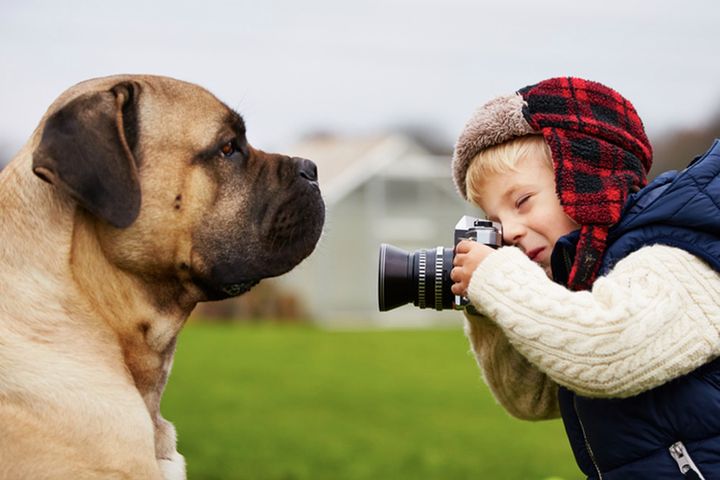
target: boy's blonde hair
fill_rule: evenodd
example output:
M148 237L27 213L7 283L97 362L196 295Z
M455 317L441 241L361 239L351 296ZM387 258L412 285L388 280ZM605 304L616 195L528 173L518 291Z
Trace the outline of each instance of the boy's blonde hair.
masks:
M512 171L517 171L517 166L520 160L531 156L543 158L552 173L554 170L551 152L542 135L525 135L484 149L473 158L468 167L467 174L465 179L466 183L467 198L477 204L476 200L479 196L483 187L484 180L490 175L506 173Z

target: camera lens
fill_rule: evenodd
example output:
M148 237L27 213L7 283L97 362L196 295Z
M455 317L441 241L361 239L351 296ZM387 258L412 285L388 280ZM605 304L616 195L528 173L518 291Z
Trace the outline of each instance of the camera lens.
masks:
M452 285L450 278L450 272L452 268L453 252L450 248L438 247L431 249L417 250L411 253L388 244L382 244L379 254L378 295L380 311L387 311L411 302L419 308L433 308L437 310L452 309L454 297L450 289Z

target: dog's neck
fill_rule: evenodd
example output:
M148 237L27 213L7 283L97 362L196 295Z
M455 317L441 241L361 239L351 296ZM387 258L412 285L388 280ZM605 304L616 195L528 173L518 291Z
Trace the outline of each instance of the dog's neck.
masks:
M153 278L144 279L112 264L104 254L95 231L95 223L87 212L77 210L75 216L70 262L73 277L82 296L90 302L92 310L116 333L127 366L152 415L159 413L160 400L169 372L174 353L177 335L184 324L194 304L178 300L182 298L181 289L172 279Z
M174 279L154 277L146 279L113 265L103 252L95 231L95 224L90 215L78 209L75 213L69 262L73 277L83 298L88 299L94 311L105 320L124 342L129 337L136 337L139 331L150 349L159 353L163 352L182 326L195 303L183 301L182 288Z

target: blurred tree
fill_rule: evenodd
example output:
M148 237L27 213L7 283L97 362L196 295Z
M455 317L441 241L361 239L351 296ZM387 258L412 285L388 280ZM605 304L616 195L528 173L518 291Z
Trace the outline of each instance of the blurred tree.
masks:
M713 140L720 137L720 109L707 124L694 128L678 129L652 141L654 152L654 160L650 175L650 179L667 170L679 170L684 168L697 156L706 152L711 145Z

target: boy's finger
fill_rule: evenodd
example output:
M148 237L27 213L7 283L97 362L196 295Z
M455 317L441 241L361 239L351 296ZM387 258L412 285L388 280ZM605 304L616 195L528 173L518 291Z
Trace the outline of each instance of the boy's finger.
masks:
M459 253L454 256L453 261L453 265L457 267L463 264L467 255Z
M462 269L458 267L455 267L451 269L450 275L450 279L454 282L460 282L462 279Z
M469 252L472 244L471 242L466 240L461 240L456 246L456 254Z
M463 285L459 283L456 283L452 285L451 290L455 295L462 295L464 294L464 290Z

